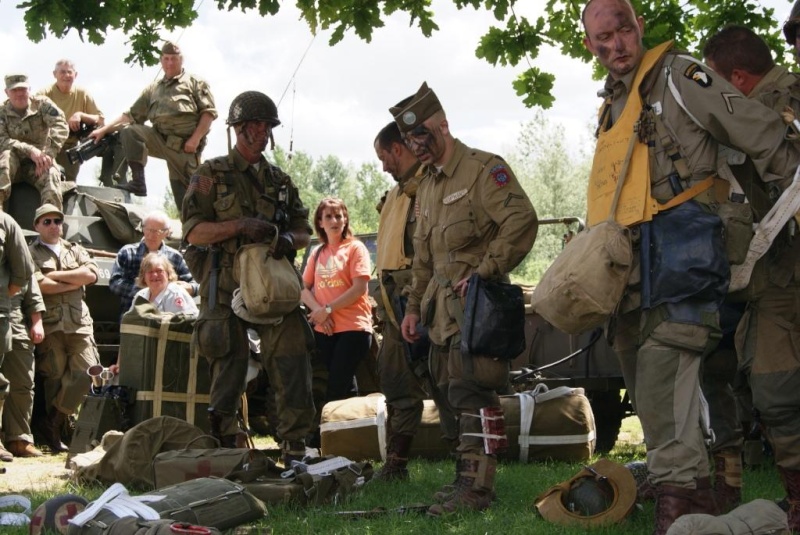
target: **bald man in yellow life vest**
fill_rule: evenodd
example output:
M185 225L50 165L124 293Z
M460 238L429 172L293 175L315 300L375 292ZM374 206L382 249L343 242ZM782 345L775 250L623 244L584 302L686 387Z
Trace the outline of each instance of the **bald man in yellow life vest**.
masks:
M730 276L721 219L713 212L713 182L717 174L718 144L735 147L750 157L760 175L783 186L790 182L800 154L784 140L785 128L778 114L747 98L710 69L688 56L673 52L670 41L647 51L642 42L644 23L627 0L590 0L584 9L585 46L609 72L604 91L606 98L600 110L597 147L587 193L589 226L608 218L618 181L623 185L614 219L631 229L634 243L634 264L629 286L607 332L620 359L629 394L642 423L646 443L649 478L656 490L655 534L663 534L683 513L717 513L701 421L701 394L699 378L701 357L714 348L720 336L718 310L727 292Z

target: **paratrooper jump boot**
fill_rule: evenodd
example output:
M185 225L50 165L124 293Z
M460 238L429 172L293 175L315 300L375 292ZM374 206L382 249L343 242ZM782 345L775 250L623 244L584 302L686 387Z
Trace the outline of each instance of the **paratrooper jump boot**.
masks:
M68 451L69 449L61 440L61 431L67 417L67 415L53 407L52 406L41 428L45 441L52 453L56 454Z
M742 483L742 459L739 451L732 449L725 449L713 454L715 470L714 475L714 488L716 501L720 514L725 514L741 505Z
M113 187L119 189L127 191L136 196L147 196L147 189L145 180L144 165L138 162L129 161L128 164L132 174L132 180L129 182L114 184Z
M305 441L301 439L296 441L290 441L284 440L282 444L282 452L283 450L282 460L283 464L286 469L291 469L291 461L303 461L306 456L306 450Z
M693 489L663 484L656 485L655 527L654 535L665 535L671 525L681 516L688 514L707 514L715 516L719 513L714 497L714 493L710 483L710 478L706 477L697 479L697 488Z
M497 462L496 457L484 454L465 453L461 455L459 478L455 485L455 489L444 503L434 505L429 508L428 515L433 516L440 516L447 513L451 513L461 509L468 509L476 511L481 511L490 507L495 498L494 483Z
M219 441L221 448L238 448L237 439L237 433L222 435L222 425L224 416L215 410L208 410L211 435Z
M387 458L385 463L379 472L373 478L383 481L397 481L406 480L410 477L407 468L409 454L413 439L412 435L393 434L389 439L389 444L387 450Z
M789 528L793 534L800 534L800 470L792 470L778 467L779 472L785 489L787 494L787 499L789 507L787 514Z

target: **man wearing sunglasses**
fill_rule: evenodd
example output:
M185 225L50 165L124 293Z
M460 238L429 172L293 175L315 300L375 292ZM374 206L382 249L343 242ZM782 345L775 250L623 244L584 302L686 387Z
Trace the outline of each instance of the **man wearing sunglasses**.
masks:
M34 227L40 236L29 247L37 270L35 276L43 295L46 309L42 317L46 337L38 346L36 367L44 378L45 399L47 406L47 416L40 429L52 452L59 453L69 449L61 442L61 430L67 417L76 411L90 387L90 377L86 374L89 367L100 362L93 336L93 322L84 299L85 287L95 283L98 277L98 266L85 249L62 238L63 214L59 208L51 204L44 204L34 214Z
M118 253L114 264L109 282L109 290L120 297L120 317L129 310L136 294L140 289L135 282L138 276L142 260L149 252L156 252L168 258L175 269L178 279L177 283L192 296L197 295L198 285L188 267L181 253L177 250L165 244L164 240L169 236L169 219L165 212L159 211L152 211L144 218L142 226L144 236L140 242L129 244L122 247Z

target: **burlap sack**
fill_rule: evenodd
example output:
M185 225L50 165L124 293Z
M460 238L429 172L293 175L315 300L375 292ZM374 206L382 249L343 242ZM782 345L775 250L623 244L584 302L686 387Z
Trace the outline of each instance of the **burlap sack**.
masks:
M740 506L725 515L717 516L702 514L690 514L679 517L667 531L667 535L715 535L719 534L734 535L786 535L790 533L786 514L773 500L757 499Z
M627 285L633 261L633 254L629 229L607 219L578 233L564 248L542 277L533 294L532 303L534 311L558 329L569 334L576 334L601 326L616 309Z

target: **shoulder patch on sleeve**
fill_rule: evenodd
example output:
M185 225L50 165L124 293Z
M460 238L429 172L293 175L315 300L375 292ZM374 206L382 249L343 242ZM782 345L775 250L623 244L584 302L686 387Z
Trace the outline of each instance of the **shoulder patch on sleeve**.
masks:
M195 192L197 192L203 195L207 195L210 193L211 189L215 182L213 178L200 175L193 175L186 193L187 196Z
M693 63L688 66L684 72L684 76L704 88L710 87L712 84L712 79L698 64Z
M504 187L509 183L510 179L509 172L504 164L497 164L490 170L489 174L492 178L496 186L500 187Z

